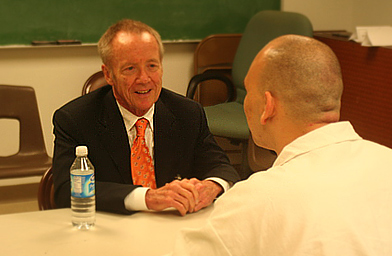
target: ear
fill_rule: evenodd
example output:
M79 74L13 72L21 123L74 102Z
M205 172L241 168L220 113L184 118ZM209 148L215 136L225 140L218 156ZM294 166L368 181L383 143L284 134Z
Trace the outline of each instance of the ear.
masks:
M104 63L101 67L105 78L108 84L112 85L113 87L113 83L112 74L109 69Z
M275 101L274 97L272 96L271 92L267 91L264 93L265 101L264 111L262 114L260 118L261 124L264 125L266 124L268 120L272 119L275 115L276 108Z

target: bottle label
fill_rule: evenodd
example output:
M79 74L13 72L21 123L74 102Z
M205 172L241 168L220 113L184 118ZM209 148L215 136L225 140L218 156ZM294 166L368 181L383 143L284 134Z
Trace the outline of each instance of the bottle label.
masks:
M73 197L82 198L86 198L91 197L95 195L95 178L94 174L79 175L71 174L71 194Z

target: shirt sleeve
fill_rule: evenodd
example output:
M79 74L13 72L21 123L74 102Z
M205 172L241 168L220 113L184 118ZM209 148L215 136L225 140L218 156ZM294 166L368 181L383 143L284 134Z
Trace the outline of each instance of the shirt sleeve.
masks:
M216 231L214 227L207 221L206 225L201 228L197 229L182 229L176 237L173 253L166 255L175 256L186 256L209 255L215 255L228 256L232 255L219 236Z
M125 208L130 211L145 211L149 210L147 207L145 200L146 192L147 192L149 188L145 187L139 187L135 189L125 197L124 202Z
M210 180L215 182L219 184L223 189L223 193L228 191L231 186L228 182L220 178L214 177L209 177L211 178L207 178L206 180Z

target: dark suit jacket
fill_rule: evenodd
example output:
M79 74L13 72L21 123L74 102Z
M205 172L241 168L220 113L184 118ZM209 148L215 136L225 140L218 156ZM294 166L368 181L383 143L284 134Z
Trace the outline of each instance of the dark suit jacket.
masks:
M77 98L56 111L53 118L55 141L53 164L53 170L55 194L55 201L58 207L70 207L70 186L69 169L75 157L75 146L80 145L86 145L89 151L88 156L95 168L96 176L96 205L98 210L127 214L124 204L124 199L136 186L132 185L130 161L130 146L122 116L117 105L110 85L106 86L84 96ZM227 157L223 151L216 143L208 128L204 111L200 104L163 88L161 94L156 103L154 117L154 157L157 187L160 187L174 179L178 174L183 178L190 178L195 177L202 180L208 177L218 177L230 182L237 182L239 177L235 169L231 166Z

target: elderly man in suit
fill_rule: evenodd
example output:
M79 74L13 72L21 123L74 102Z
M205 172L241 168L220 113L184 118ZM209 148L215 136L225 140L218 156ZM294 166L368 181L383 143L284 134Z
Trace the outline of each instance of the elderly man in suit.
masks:
M60 207L70 207L70 186L69 169L74 158L74 148L78 145L87 145L89 149L89 157L96 169L96 199L97 210L127 214L142 210L154 210L158 211L173 207L179 211L181 215L197 211L209 205L240 178L223 151L217 144L209 130L203 108L197 103L162 87L162 70L163 47L160 36L155 30L143 23L131 20L122 20L110 27L98 42L98 49L103 62L102 69L109 85L74 100L56 111L53 118L55 139L53 169L56 204ZM140 135L136 123L142 120L147 126L143 132L143 145L146 149L150 174L140 170L130 155Z

